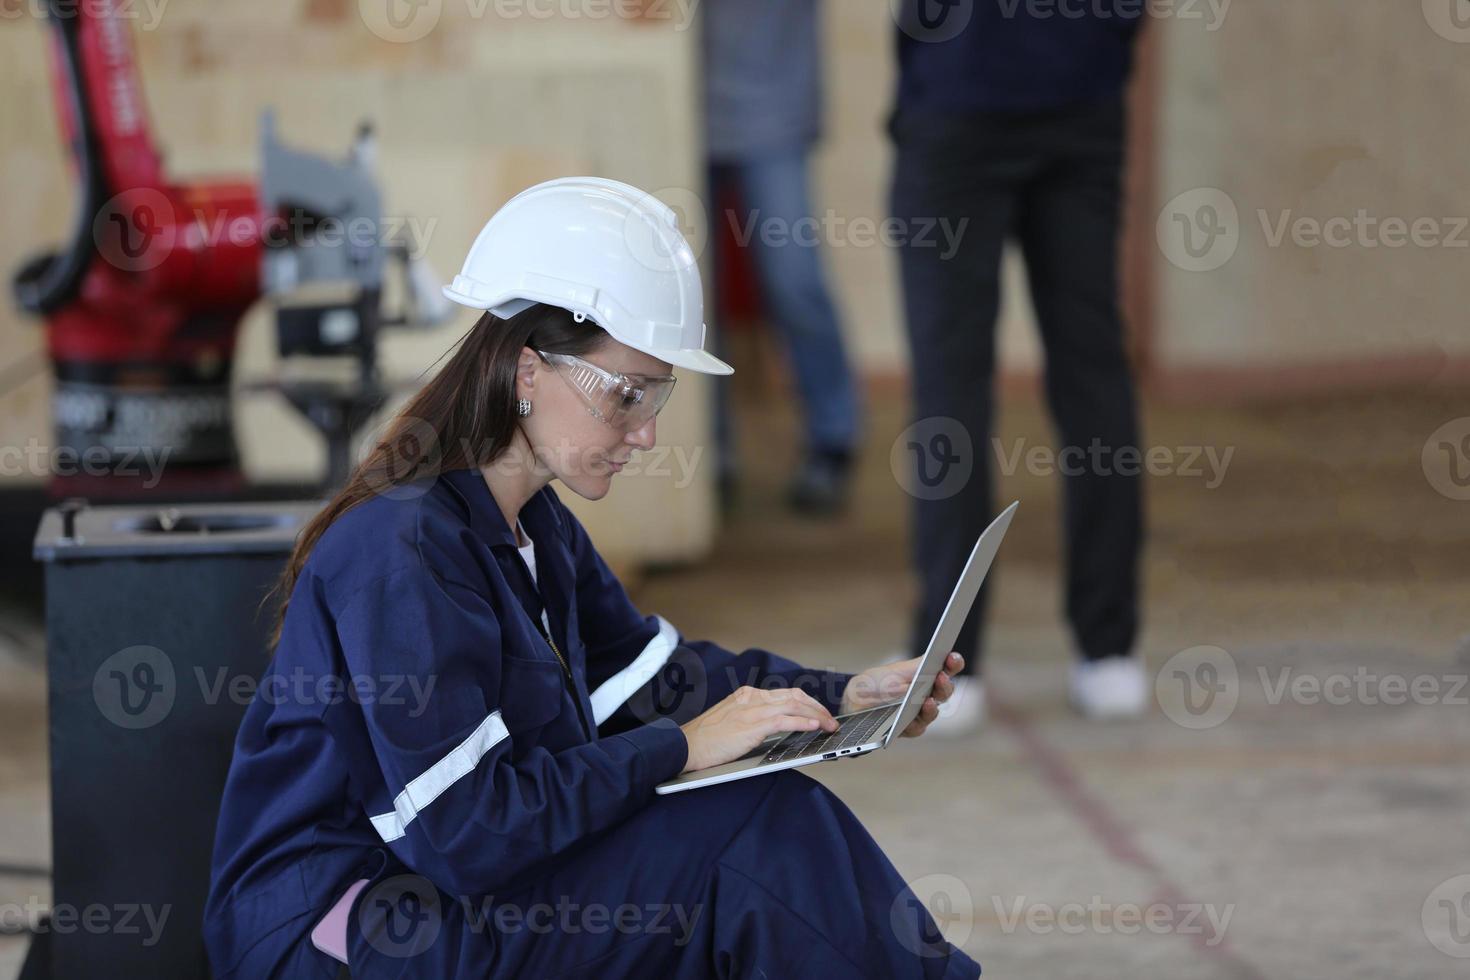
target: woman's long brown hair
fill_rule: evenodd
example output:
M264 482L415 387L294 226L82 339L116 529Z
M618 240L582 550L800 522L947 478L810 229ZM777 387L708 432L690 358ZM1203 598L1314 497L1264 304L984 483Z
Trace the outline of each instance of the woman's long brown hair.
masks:
M515 388L517 362L523 348L556 353L587 354L607 342L608 334L589 319L578 323L568 310L538 303L506 320L486 312L460 342L447 364L390 421L381 440L352 472L345 484L301 530L285 568L262 605L279 595L280 600L270 638L270 651L278 646L289 600L310 553L327 528L341 515L364 500L445 471L488 465L510 446L518 425Z

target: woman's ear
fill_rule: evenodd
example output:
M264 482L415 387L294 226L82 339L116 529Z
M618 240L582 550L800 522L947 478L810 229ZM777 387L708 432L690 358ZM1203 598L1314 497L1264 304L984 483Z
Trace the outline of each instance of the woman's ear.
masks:
M523 347L517 362L516 381L517 397L534 398L534 393L536 369L541 360L536 352L529 347Z

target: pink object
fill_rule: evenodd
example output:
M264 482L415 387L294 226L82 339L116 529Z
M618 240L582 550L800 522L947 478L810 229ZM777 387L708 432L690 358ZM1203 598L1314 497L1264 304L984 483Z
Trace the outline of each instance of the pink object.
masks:
M368 884L368 879L362 879L352 884L315 927L310 934L311 941L316 948L344 964L348 963L347 941L349 916L354 901L359 892Z

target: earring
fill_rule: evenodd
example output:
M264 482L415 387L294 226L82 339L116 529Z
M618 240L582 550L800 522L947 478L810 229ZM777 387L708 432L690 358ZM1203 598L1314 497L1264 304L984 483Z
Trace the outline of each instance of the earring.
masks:
M516 404L516 408L518 416L525 417L530 415L532 408L531 401L526 398L519 398Z

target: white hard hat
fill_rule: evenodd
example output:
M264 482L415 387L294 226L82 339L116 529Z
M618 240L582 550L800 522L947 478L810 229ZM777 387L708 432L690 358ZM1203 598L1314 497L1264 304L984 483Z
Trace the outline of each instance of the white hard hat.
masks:
M459 275L442 292L452 301L508 319L537 302L558 306L590 318L618 341L679 367L710 374L733 374L733 368L704 350L703 293L697 259L678 227L675 212L658 199L630 185L597 177L567 177L541 183L520 192L491 217L473 243Z

